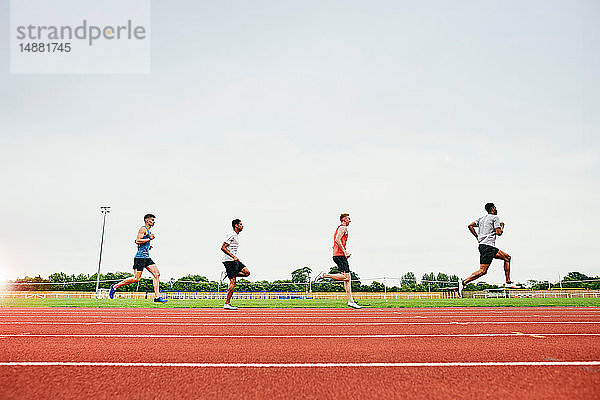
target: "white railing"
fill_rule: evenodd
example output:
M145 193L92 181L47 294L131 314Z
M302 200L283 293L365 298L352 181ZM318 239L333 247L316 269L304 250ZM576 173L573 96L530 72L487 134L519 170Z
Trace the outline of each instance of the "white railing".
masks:
M498 289L494 290L487 290L483 292L477 292L472 295L473 298L600 298L600 290L591 290L587 291L581 290L572 290L574 291L564 290L538 291L525 290Z

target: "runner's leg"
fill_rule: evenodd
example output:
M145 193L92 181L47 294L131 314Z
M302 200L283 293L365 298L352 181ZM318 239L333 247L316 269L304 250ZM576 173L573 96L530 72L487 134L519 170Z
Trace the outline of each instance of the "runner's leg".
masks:
M236 277L232 277L234 278L230 278L230 282L229 282L227 295L225 304L230 304L231 299L234 292L235 287L236 283Z
M486 274L490 265L491 264L480 264L480 269L476 271L470 276L463 281L464 286L465 285L470 282L477 279L482 276Z
M116 290L120 287L128 285L132 283L135 283L140 281L142 275L142 271L135 270L134 276L132 277L127 278L118 283L113 286Z
M159 280L160 274L156 264L153 264L146 267L146 269L152 274L153 278L153 283L155 298L156 298L160 297L160 293Z
M353 299L351 289L351 277L350 273L340 273L336 274L323 274L323 278L330 278L334 280L341 281L343 281L344 288L347 294L348 300L349 302L353 302Z
M348 302L352 303L354 302L352 294L351 281L351 277L350 273L343 273L341 274L347 277L347 279L343 281L344 287L346 291L348 299Z
M496 259L500 259L504 261L504 271L505 273L506 283L511 283L510 274L510 268L511 256L507 253L504 252L500 250L498 250L498 252L495 257Z
M348 279L347 275L344 273L340 273L336 274L323 274L322 277L325 278L329 278L340 281L347 281Z

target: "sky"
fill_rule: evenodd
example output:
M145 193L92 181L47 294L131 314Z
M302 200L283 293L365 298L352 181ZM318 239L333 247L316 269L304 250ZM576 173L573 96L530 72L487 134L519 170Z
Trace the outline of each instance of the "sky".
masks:
M600 275L596 257L600 219L594 208L600 201L600 3L593 1L251 1L152 1L151 74L10 74L10 1L0 0L0 280L62 272L70 274L97 272L103 204L113 207L106 222L102 272L131 271L135 237L148 211L156 215L152 256L165 280L193 273L217 280L222 270L220 246L235 217L246 225L240 236L240 259L251 269L251 280L289 279L292 270L308 265L316 272L330 268L332 239L341 212L350 212L350 268L365 280L442 271L465 278L479 266L477 243L466 226L484 213L483 204L494 201L506 229L496 246L512 255L513 281L555 280L571 271ZM484 282L503 283L501 261L495 261Z

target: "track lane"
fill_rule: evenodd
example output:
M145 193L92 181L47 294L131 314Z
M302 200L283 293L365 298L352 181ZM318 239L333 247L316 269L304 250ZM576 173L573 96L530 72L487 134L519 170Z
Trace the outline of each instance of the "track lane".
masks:
M308 368L300 369L270 368L249 368L242 370L229 368L203 369L169 368L156 368L146 367L139 369L103 367L9 367L0 369L0 381L12 383L0 386L0 398L74 399L93 398L98 399L121 398L136 399L159 398L210 399L363 399L380 398L385 399L408 398L413 399L466 398L483 399L516 398L528 400L551 399L597 399L600 395L600 375L597 369L585 367L505 367L455 368L340 368L336 370Z
M58 337L5 337L1 340L0 361L59 361L122 362L174 362L219 363L235 362L248 363L318 363L337 362L349 363L364 362L432 362L522 361L600 361L600 340L596 337L582 336L560 337L556 336L536 337L519 335L510 337L474 337L354 338L321 337L315 338L256 338L204 337L188 338Z

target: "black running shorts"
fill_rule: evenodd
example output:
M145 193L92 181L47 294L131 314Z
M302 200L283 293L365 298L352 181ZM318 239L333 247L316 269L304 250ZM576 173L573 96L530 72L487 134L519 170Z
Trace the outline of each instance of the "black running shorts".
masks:
M243 263L238 260L239 261L224 261L223 263L225 267L227 274L228 278L231 279L235 277L237 277L238 273L244 268L246 267Z
M350 271L348 261L346 256L333 256L333 260L336 264L340 273L349 273Z
M133 269L137 270L138 271L142 271L147 267L151 265L155 264L151 258L134 258L134 262Z
M483 244L479 244L480 260L480 264L489 265L497 254L499 250L495 247Z

